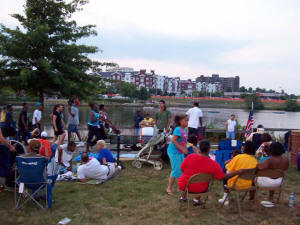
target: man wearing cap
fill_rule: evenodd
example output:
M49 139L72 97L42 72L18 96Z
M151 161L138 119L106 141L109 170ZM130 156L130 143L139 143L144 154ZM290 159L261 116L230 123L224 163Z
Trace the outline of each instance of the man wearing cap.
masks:
M42 109L43 107L41 103L39 102L38 102L35 104L36 108L34 111L32 121L33 128L37 128L41 129L40 127L42 116Z

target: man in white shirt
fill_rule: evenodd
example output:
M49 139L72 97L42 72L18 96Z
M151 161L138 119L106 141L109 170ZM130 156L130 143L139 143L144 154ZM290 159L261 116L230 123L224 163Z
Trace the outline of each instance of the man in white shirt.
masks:
M226 138L229 139L235 140L235 136L236 126L237 124L235 120L235 116L236 115L232 114L229 120L226 121Z
M33 128L36 128L41 129L40 126L41 121L42 117L42 109L43 107L41 103L39 102L38 102L34 105L37 107L34 111L32 121Z
M195 135L198 137L199 127L202 127L202 120L203 114L201 108L200 110L199 105L196 101L193 105L193 108L189 109L186 113L186 114L189 118L188 127L188 135L194 134Z
M91 178L89 179L105 180L113 176L114 173L119 170L115 163L109 163L106 165L101 165L99 161L97 159L93 158L89 158L88 153L85 152L81 154L81 157L82 165L78 167L77 173L78 179L79 177L80 182L86 182L86 179Z
M60 171L67 172L64 170L72 171L72 160L73 154L76 148L76 146L75 142L71 141L67 144L64 144L57 147L55 157L55 162L57 162L60 166Z

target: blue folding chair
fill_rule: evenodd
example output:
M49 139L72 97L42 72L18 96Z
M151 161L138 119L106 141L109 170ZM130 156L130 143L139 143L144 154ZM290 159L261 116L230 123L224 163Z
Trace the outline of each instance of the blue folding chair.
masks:
M47 209L48 205L47 179L47 175L46 160L44 157L34 156L27 157L25 156L17 156L16 158L17 164L17 168L15 174L15 209L19 209L23 207L27 202L32 201L38 205L42 209ZM43 189L47 190L46 191L45 196L45 206L39 203L36 199ZM18 173L18 178L17 176Z

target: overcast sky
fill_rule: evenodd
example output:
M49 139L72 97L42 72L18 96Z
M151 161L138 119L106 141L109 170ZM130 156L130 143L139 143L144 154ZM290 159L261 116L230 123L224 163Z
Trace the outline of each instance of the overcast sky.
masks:
M300 0L168 0L110 0L106 1L90 0L89 4L85 6L83 11L77 13L74 17L80 25L89 24L97 25L98 36L84 40L85 43L97 46L104 51L91 57L104 61L112 61L117 63L121 66L128 66L137 69L155 70L157 74L173 76L179 76L183 79L190 78L195 78L200 75L209 75L216 73L222 76L240 76L242 85L246 86L271 88L278 91L282 88L291 93L300 94L300 38ZM0 14L0 22L11 27L17 25L16 21L8 15L15 12L22 13L25 0L6 0L1 3Z

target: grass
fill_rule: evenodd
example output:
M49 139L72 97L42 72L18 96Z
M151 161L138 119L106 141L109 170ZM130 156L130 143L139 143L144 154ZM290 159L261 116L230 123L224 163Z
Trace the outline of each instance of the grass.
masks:
M251 225L249 224L266 225L275 225L300 224L300 218L296 216L298 208L289 209L287 205L288 194L284 194L284 201L275 207L270 209L264 208L258 208L256 211L253 204L247 202L241 205L244 212L242 217L238 216L236 204L232 201L229 207L223 208L217 207L218 215L215 215L210 201L206 209L193 207L191 217L186 217L186 212L183 210L179 211L178 195L174 196L168 196L164 193L169 172L169 165L166 164L165 168L161 171L155 171L152 166L145 165L140 169L136 169L131 166L130 161L125 163L126 168L115 178L101 185L85 185L74 182L61 182L56 184L54 192L55 201L52 209L45 211L40 210L34 205L30 203L22 209L18 211L14 211L13 192L4 192L0 193L0 210L1 224L18 224L27 225L57 224L57 222L65 217L69 217L71 220L70 225L108 224L112 225L117 224L198 224L213 225L218 224L218 217L220 224ZM288 170L286 181L286 185L287 193L294 191L297 197L300 195L300 173L293 167ZM216 182L214 186L217 199L222 195L222 187L221 182ZM299 206L299 199L296 198L296 202Z

